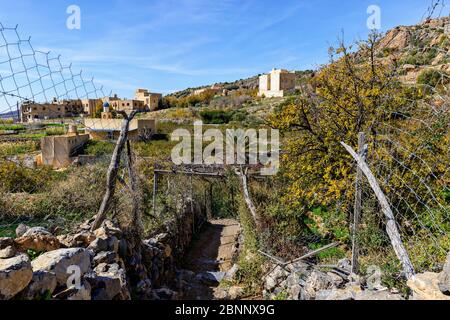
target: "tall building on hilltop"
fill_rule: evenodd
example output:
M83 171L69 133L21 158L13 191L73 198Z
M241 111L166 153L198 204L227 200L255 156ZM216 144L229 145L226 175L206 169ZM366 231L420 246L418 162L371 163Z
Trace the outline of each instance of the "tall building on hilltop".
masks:
M160 102L162 98L162 94L149 92L147 89L137 89L135 93L135 100L138 100L143 102L145 107L149 109L150 111L154 111L157 110L159 103Z
M263 75L259 76L259 91L258 96L271 97L282 97L286 95L286 93L295 89L296 75L294 72L290 72L286 70L282 69L273 69L270 73Z

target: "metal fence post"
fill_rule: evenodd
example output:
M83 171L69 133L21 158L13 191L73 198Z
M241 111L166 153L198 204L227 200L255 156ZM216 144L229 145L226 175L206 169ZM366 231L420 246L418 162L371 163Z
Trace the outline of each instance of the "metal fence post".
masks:
M357 171L355 183L355 199L353 216L352 233L352 248L351 271L352 274L357 274L359 268L358 261L359 251L357 237L358 230L361 217L362 205L361 206L362 198L362 188L361 184L363 176L363 173L359 166L357 166ZM364 148L365 144L365 134L361 131L358 135L358 152L361 157L365 160Z

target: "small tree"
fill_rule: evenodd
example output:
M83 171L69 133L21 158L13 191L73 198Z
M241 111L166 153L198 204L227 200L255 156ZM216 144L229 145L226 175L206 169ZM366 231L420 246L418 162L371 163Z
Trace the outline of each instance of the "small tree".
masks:
M353 181L352 160L339 143L343 140L356 145L358 132L375 130L376 123L386 116L386 110L397 110L403 101L398 98L401 93L400 84L394 79L395 70L376 61L375 54L378 36L373 34L368 40L360 43L358 53L350 53L348 48L341 43L339 48L330 50L331 63L320 70L312 81L313 92L304 92L301 96L293 98L280 108L271 120L273 126L289 133L286 137L287 154L283 158L286 164L286 176L291 180L286 197L291 205L303 207L326 206L347 195L349 202L353 196L348 190Z
M100 100L96 103L95 110L93 117L96 118L101 118L101 114L103 111L103 102Z

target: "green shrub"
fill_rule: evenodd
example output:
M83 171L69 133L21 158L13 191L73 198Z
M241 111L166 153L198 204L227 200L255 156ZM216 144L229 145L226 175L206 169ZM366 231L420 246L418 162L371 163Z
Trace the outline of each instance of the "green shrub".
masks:
M11 156L22 154L30 153L39 150L39 145L38 141L22 141L18 142L10 142L0 143L0 157Z
M7 192L23 192L34 193L46 187L51 179L51 169L46 167L35 170L23 167L9 161L0 161L0 181L2 182L0 185L0 191Z
M226 124L230 122L233 116L233 112L231 111L215 110L206 110L208 111L204 111L200 112L200 115L204 123L209 124Z
M112 154L114 150L115 146L116 145L112 143L107 141L103 141L89 140L84 146L82 152L81 150L81 154L96 156L100 156Z
M0 130L24 130L25 128L25 126L21 124L10 124L6 123L8 124L0 124Z
M418 77L417 82L418 84L423 85L429 86L433 88L440 84L444 84L448 82L448 79L445 77L443 72L435 70L429 69L427 70L422 71Z
M432 48L425 52L420 52L416 50L414 50L403 60L403 64L409 64L419 66L426 65L430 65L439 52L436 48Z
M64 127L51 127L46 129L45 131L46 135L51 136L64 135L66 132Z

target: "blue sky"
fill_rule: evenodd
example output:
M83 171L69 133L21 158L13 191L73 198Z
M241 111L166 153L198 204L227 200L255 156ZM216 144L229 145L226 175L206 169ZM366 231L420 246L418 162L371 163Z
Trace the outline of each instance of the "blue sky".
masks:
M431 0L390 1L386 0L314 0L276 1L254 0L156 0L114 0L110 1L60 0L0 0L0 22L5 26L19 25L19 32L23 38L31 35L34 47L62 55L63 61L72 62L74 69L83 69L83 74L95 77L97 82L104 85L107 93L111 90L125 97L132 97L134 88L141 87L148 88L152 91L166 93L195 86L239 79L266 72L274 67L300 70L314 67L327 62L327 48L335 43L343 29L347 43L366 37L369 31L366 25L368 5L375 5L381 7L381 23L383 32L397 25L406 25L419 23ZM81 8L81 30L66 29L67 6L75 4Z

